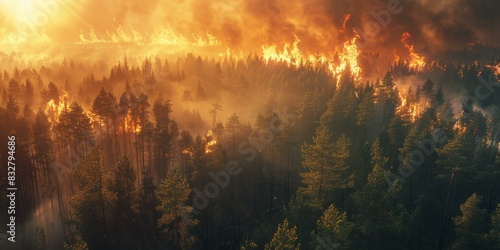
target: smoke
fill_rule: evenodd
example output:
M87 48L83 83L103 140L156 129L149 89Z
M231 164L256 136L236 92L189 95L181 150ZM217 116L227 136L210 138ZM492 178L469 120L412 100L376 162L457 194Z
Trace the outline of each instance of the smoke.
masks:
M291 0L224 0L216 1L186 0L117 1L105 0L86 0L77 2L73 0L49 0L44 2L57 1L62 2L57 10L51 12L46 26L42 27L55 42L77 42L79 35L93 29L96 35L104 38L118 28L137 31L143 34L150 34L158 27L170 28L175 32L189 39L209 33L221 41L223 45L238 51L260 51L261 46L275 44L281 47L285 42L291 44L297 35L301 41L298 48L310 52L333 53L335 47L340 45L352 37L354 27L369 33L370 26L375 20L372 14L387 10L389 4L397 4L403 7L402 13L391 15L390 23L370 40L365 52L375 51L392 56L394 48L403 49L399 40L403 32L410 32L417 51L426 46L432 49L461 48L473 42L480 42L495 45L500 44L500 30L496 29L500 24L500 2L492 0L455 0L443 1L421 0L376 0L372 1L358 0L315 0L311 1ZM0 12L0 22L5 27L13 27L8 8ZM45 10L36 3L43 0L31 1L31 13ZM351 14L344 31L342 27L345 14Z

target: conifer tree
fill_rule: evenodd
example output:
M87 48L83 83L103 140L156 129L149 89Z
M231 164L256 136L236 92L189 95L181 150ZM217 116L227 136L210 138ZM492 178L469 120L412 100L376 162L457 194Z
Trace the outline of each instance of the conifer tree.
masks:
M355 203L357 212L354 216L355 229L356 233L354 240L356 247L363 249L398 249L406 244L408 231L407 224L408 214L406 210L402 205L398 203L398 195L400 188L399 183L392 184L395 186L389 186L387 183L383 166L387 159L383 158L381 150L376 142L372 148L372 157L373 171L369 174L367 184L360 190L352 195Z
M351 233L354 226L352 222L348 221L346 212L341 213L332 203L317 222L317 232L312 232L312 245L311 243L313 249L327 249L330 247L341 250L344 249L351 249Z
M460 206L461 215L454 218L453 221L456 227L456 233L457 239L453 244L452 249L460 250L475 249L483 249L484 243L483 238L486 232L487 226L487 220L486 213L483 209L479 208L482 198L474 193Z
M490 228L487 237L490 249L500 249L500 204L497 204L497 206L495 210L491 216Z
M289 223L286 218L283 223L279 225L277 230L272 239L269 243L265 245L264 250L300 250L300 244L298 244L297 230L296 226L290 228Z
M112 210L113 205L116 200L116 193L112 191L112 177L104 172L102 154L102 149L96 146L87 157L83 161L81 164L73 169L73 174L79 189L74 196L70 197L69 203L73 207L76 225L79 231L85 240L91 244L90 248L95 248L109 246L110 243L107 219Z
M161 212L162 216L158 220L158 227L164 227L164 231L169 235L169 239L174 247L185 250L193 249L192 247L195 243L195 238L189 231L192 226L196 225L197 221L192 218L193 207L186 205L188 199L191 191L186 179L180 176L174 168L173 170L169 171L159 186L158 193L158 197L161 203L157 206L157 210Z

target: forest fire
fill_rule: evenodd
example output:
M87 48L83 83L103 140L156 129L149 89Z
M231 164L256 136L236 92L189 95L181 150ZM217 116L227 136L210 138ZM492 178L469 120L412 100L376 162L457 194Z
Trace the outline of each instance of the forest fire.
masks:
M15 190L15 214L0 213L0 221L16 221L16 242L4 241L0 231L0 249L82 249L103 250L140 249L328 249L500 249L500 97L500 28L500 1L358 0L216 0L134 1L0 0L0 92L3 100L0 109L1 164L10 169L0 172L0 182L10 187L0 189L0 207L2 211Z
M0 45L5 45L7 46L12 45L16 46L23 45L46 45L52 42L51 38L47 34L40 32L27 32L23 31L11 32L8 31L4 28L0 28Z
M500 76L500 63L496 64L498 65L485 65L485 66L493 71L493 72L497 77Z
M425 57L418 54L414 51L414 45L408 43L411 37L410 33L406 32L404 33L403 33L401 38L401 42L408 51L410 55L411 59L409 62L409 66L414 69L418 71L422 70L425 65L426 65L425 61Z
M420 110L420 104L418 101L412 100L413 98L412 93L408 93L405 89L400 90L398 93L400 101L400 105L397 107L397 111L400 115L404 116L404 114L409 114L405 117L407 117L408 121L412 123L416 121L417 121L421 111Z
M52 124L54 124L58 122L59 121L59 117L63 111L64 109L68 108L69 103L68 102L68 94L66 91L62 91L62 93L59 97L57 102L53 99L51 99L45 106L45 110L44 108L45 113L48 117Z
M134 133L136 134L140 133L142 128L141 125L139 118L133 116L131 112L129 111L127 115L124 118L123 123L125 132L130 133Z
M331 74L339 81L342 74L346 69L349 69L350 73L354 79L358 82L362 79L362 70L357 60L360 53L356 44L357 35L343 44L342 49L335 48L335 59L331 60L324 55L310 55L306 56L299 50L298 45L300 43L300 39L295 35L295 40L291 47L288 43L285 43L283 49L280 51L276 51L277 45L263 46L262 47L263 58L267 64L271 61L278 62L284 62L289 66L298 67L302 65L309 64L318 67L326 66Z
M107 37L99 37L92 28L86 36L82 32L79 37L79 41L75 44L85 45L100 44L129 44L141 46L162 46L185 47L214 47L221 46L221 42L214 36L207 32L205 37L193 35L192 40L186 37L176 33L170 28L157 28L150 34L143 34L133 29L128 32L121 27L118 27L115 31L107 32Z
M210 130L208 130L205 135L206 141L206 146L205 153L208 153L206 154L213 152L214 148L214 147L217 143L216 139L213 136L213 132Z

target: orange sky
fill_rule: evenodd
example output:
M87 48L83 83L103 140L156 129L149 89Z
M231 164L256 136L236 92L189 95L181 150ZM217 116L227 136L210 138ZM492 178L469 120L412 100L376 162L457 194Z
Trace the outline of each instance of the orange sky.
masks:
M95 0L0 0L0 36L23 27L49 37L52 42L78 42L81 32L89 38L88 33L93 29L98 39L110 40L110 34L115 34L118 27L128 36L136 34L146 37L160 28L170 28L176 34L194 42L198 36L206 38L207 33L215 36L223 45L236 50L251 48L256 51L263 45L274 44L281 45L285 42L292 43L297 35L302 42L298 45L302 50L326 52L331 52L335 46L340 45L352 38L355 26L364 31L373 19L372 13L386 10L388 1L398 1L404 8L402 14L391 16L391 23L373 38L368 49L383 49L388 43L399 47L401 34L410 32L418 50L427 45L436 47L463 47L469 43L479 41L492 44L499 44L500 31L496 28L500 23L500 18L497 14L500 9L500 1L486 0L471 1L465 0L451 0L437 4L433 1L425 0L378 0L374 1L356 0L223 0L216 1L196 0L159 0L137 1ZM351 15L344 32L340 32L346 13ZM393 48L388 53L393 54Z

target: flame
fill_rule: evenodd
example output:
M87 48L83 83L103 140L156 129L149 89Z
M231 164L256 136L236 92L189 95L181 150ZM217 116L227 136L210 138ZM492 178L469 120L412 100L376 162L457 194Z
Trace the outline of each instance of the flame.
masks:
M213 138L213 134L211 130L208 130L205 136L206 136L207 140L206 148L205 153L208 153L206 154L213 152L213 148L217 143L217 141Z
M342 74L348 67L355 81L359 82L362 78L362 70L358 63L357 59L360 53L356 44L357 35L350 40L344 43L342 49L340 50L336 47L336 51L338 58L336 61L330 60L324 55L313 55L303 56L303 55L298 47L300 40L296 35L295 40L291 47L288 43L284 44L283 50L279 51L276 50L277 46L276 45L262 46L263 57L266 63L272 62L284 62L290 67L295 67L297 68L305 64L309 64L315 67L323 67L326 63L326 67L335 79L336 78L338 82Z
M404 46L404 47L408 49L411 59L409 63L410 68L412 68L418 70L422 70L425 65L426 65L425 61L425 57L418 54L414 52L414 45L411 45L408 43L411 36L408 32L404 32L406 33L403 33L401 38L401 42Z
M193 38L189 39L181 35L177 35L171 28L155 28L152 34L147 34L143 35L139 32L133 29L128 32L119 26L114 32L107 32L107 38L97 36L92 28L86 36L81 32L79 40L76 44L84 45L101 44L114 44L121 43L134 44L140 46L168 46L201 47L214 47L221 46L222 43L214 36L207 32L205 37L198 36L193 34Z
M298 43L300 43L300 39L295 35L295 40L292 46L292 49L289 49L289 44L285 43L284 47L282 52L276 52L276 45L262 46L263 57L267 64L270 60L278 62L285 62L289 66L293 65L294 66L299 67L302 62L302 56L298 47Z
M351 15L347 13L344 16L343 22L341 27L339 31L340 33L344 33L346 30L346 25L347 23L350 19Z
M496 64L498 65L486 65L484 66L492 70L495 75L496 76L500 76L500 63Z
M59 121L60 114L61 114L63 110L69 106L68 103L68 94L67 92L63 90L59 97L59 101L57 104L54 99L51 99L46 105L45 109L45 113L48 117L50 122L53 124Z
M129 110L128 114L124 117L124 131L127 133L140 133L142 128L140 124L140 122L139 118L134 118L132 115L131 111Z
M418 102L413 102L409 101L409 97L404 88L403 90L398 92L399 97L401 101L401 103L399 107L397 107L397 111L399 115L407 113L409 114L408 120L412 123L416 121L420 113L420 106Z
M183 154L185 154L191 156L193 155L192 149L191 148L187 148L183 150L182 153Z
M417 103L415 103L410 105L410 120L411 122L415 122L417 119L420 113L420 105Z
M401 58L397 53L396 49L394 49L394 54L395 58L394 61L395 63L399 63L401 59Z
M42 45L49 44L52 42L49 36L44 33L19 31L14 33L13 32L9 32L4 28L0 28L0 45L23 45L27 44Z

